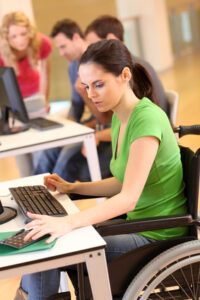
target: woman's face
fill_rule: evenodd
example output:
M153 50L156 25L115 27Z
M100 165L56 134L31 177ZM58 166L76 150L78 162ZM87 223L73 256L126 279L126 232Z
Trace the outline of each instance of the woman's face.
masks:
M79 68L79 74L83 85L86 89L89 97L92 101L99 111L104 112L111 110L115 110L124 94L125 89L127 86L124 81L121 75L116 76L111 73L106 72L100 65L90 62L92 63L81 64Z
M16 50L18 51L22 51L26 50L29 44L30 39L29 35L28 30L26 27L17 25L11 25L9 28L8 37L8 41L11 47Z

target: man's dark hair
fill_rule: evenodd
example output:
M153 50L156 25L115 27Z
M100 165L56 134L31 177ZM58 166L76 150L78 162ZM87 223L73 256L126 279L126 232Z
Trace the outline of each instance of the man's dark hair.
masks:
M69 19L65 19L58 21L53 27L50 36L53 38L60 33L63 33L67 38L72 39L74 34L77 33L81 36L80 37L84 38L83 32L82 31L77 23Z
M98 36L99 38L104 39L107 37L107 34L112 33L120 40L123 41L124 29L122 24L120 20L115 17L108 15L103 15L94 20L93 22L89 24L85 31L85 36L91 32L95 32Z

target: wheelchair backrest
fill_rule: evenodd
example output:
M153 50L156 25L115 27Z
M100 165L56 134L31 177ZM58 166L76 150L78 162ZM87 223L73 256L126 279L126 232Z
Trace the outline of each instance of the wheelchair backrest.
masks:
M200 160L199 158L200 154L200 150L199 148L195 154L191 149L186 147L180 146L182 164L183 166L183 177L185 184L185 194L188 200L188 213L191 214L195 220L198 216L198 204L199 186L199 182ZM197 230L195 226L193 226L189 229L191 230L190 234L197 236Z

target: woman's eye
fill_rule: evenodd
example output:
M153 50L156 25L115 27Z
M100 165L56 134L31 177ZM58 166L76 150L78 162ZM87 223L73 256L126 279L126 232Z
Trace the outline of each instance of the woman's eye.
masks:
M102 83L98 83L100 84L95 84L97 85L94 87L99 88L103 87L104 84Z

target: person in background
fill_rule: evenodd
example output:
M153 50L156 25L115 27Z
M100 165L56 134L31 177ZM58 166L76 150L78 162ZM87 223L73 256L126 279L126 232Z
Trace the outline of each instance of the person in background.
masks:
M0 30L0 66L4 66L13 67L15 71L19 85L20 90L23 98L25 98L39 93L45 97L46 103L46 109L48 113L50 107L48 101L50 63L49 56L51 52L51 44L49 38L39 32L24 13L19 11L17 11L6 14L3 18Z
M56 174L49 175L44 177L44 183L49 189L63 193L75 193L108 197L105 201L93 207L71 215L59 218L28 213L28 217L34 220L26 225L26 229L33 228L26 236L25 241L31 238L35 240L49 233L48 243L78 228L99 223L127 213L127 220L131 220L163 216L179 215L187 213L186 200L184 193L183 173L179 147L167 116L163 110L155 104L156 100L152 82L145 68L138 63L134 63L129 51L121 41L110 39L90 45L80 60L79 72L82 84L85 88L89 97L100 112L113 111L112 126L112 145L113 153L110 168L113 176L103 180L92 182L80 182L70 183L62 179ZM104 237L107 245L105 249L106 257L108 262L131 250L153 242L179 236L187 235L187 228L179 227L142 232ZM29 300L43 300L53 292L57 292L59 285L59 273L57 269L23 276L22 287L29 295ZM77 287L77 282L73 281L75 288ZM66 267L68 271L73 267Z
M69 61L68 70L72 93L71 98L71 106L67 117L72 120L78 122L95 129L103 123L105 124L103 126L109 126L111 121L112 113L102 112L98 112L98 109L89 107L91 114L90 118L82 121L82 118L84 113L85 103L83 99L76 89L75 85L78 79L78 65L80 57L88 47L88 43L84 40L84 36L80 28L77 23L69 19L64 19L57 22L53 27L51 32L51 36L55 45L59 52L59 54ZM90 180L89 170L86 158L81 154L82 143L77 143L72 145L64 147L59 147L43 151L35 168L33 174L39 174L48 172L57 173L68 181L73 182L77 180L81 180L85 181ZM111 156L110 143L99 143L97 149L102 177L105 178L110 175L109 164ZM69 160L76 161L76 164L71 163L69 166Z
M87 27L84 33L86 41L90 44L97 42L103 39L117 39L123 42L124 40L124 29L122 24L120 20L114 16L106 15L102 15L90 23ZM139 63L146 69L151 77L152 81L159 104L162 109L168 114L168 105L164 88L161 81L158 76L155 70L151 64L143 59L134 55L134 52L132 56L134 62Z
M0 66L12 67L14 69L22 96L24 100L27 111L30 118L43 116L50 111L50 105L48 101L49 84L50 62L51 44L49 38L39 32L36 27L32 24L27 16L22 11L15 11L7 14L3 17L0 32ZM17 156L16 159L22 177L25 169L32 171L34 165L36 165L41 152L39 151L32 154L28 154Z

